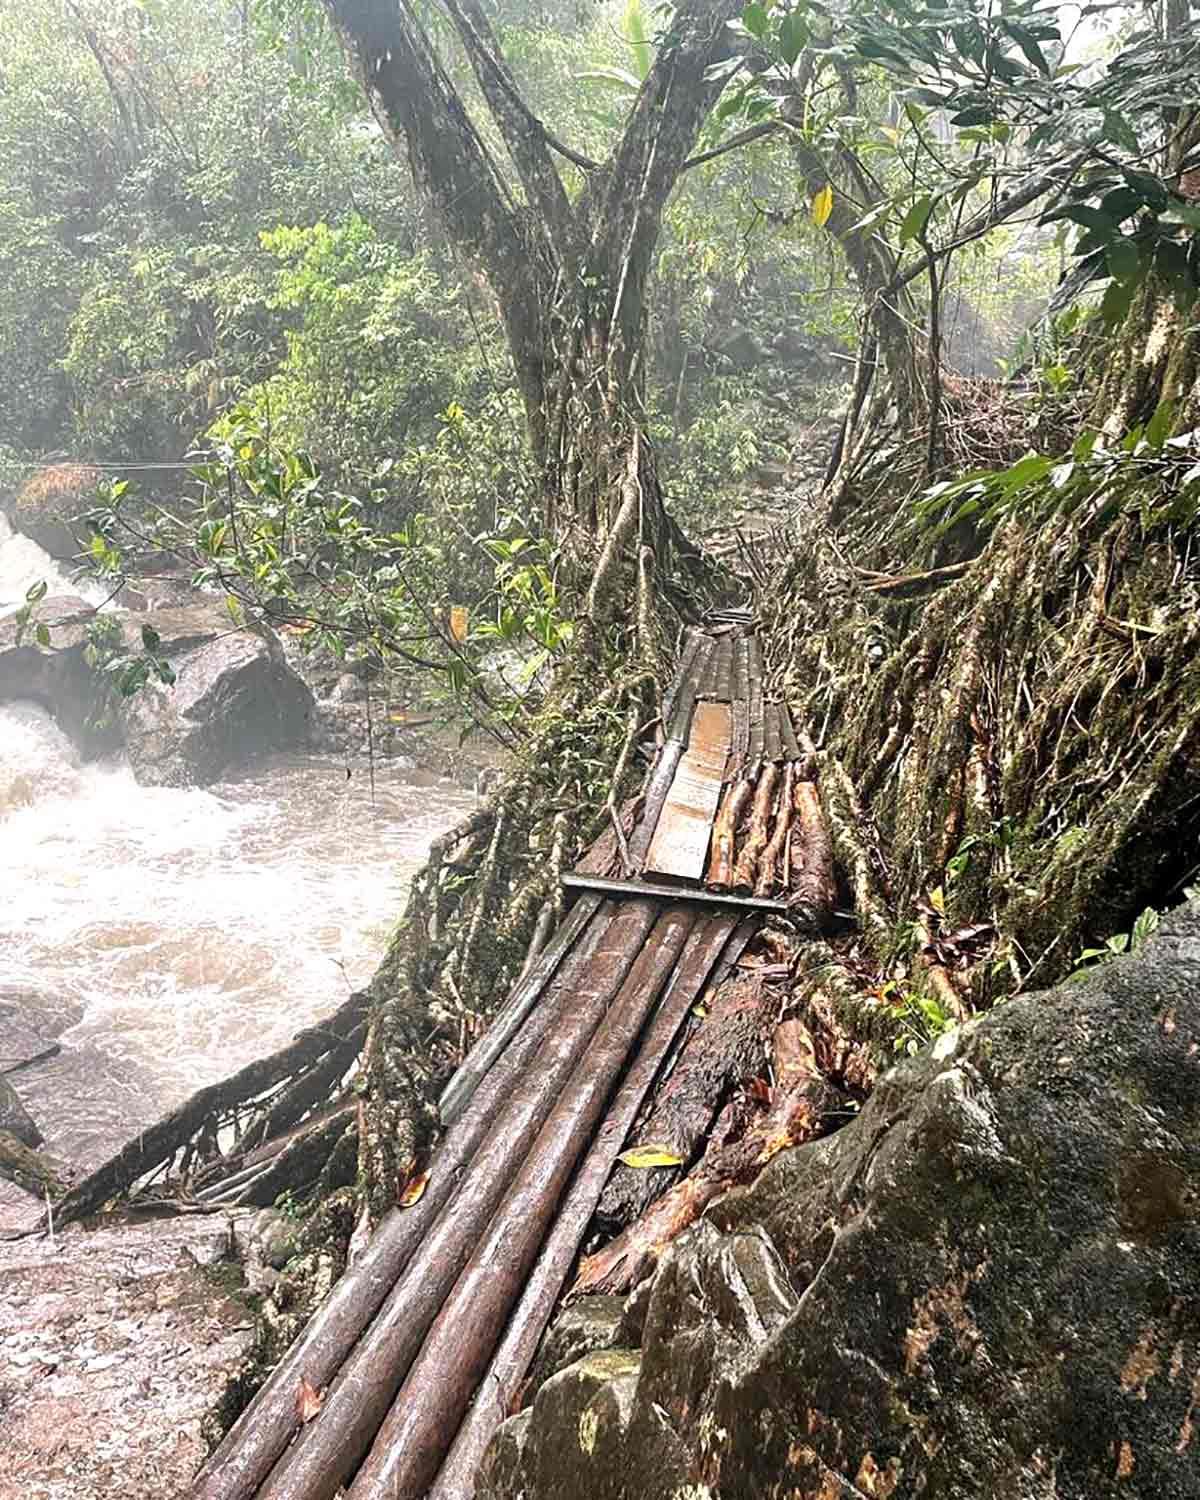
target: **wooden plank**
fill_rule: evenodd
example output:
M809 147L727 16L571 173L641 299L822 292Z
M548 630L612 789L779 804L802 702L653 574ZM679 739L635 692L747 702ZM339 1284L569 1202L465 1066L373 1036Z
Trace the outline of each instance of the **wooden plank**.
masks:
M733 677L734 637L727 636L720 641L716 655L716 666L712 697L718 702L731 702L733 697Z
M563 886L572 889L594 890L610 896L653 897L746 909L752 911L788 913L796 918L796 913L787 901L775 899L765 899L714 892L704 889L650 881L626 881L610 878L565 874L562 878Z
M734 665L733 706L733 735L731 775L739 775L747 758L749 746L749 638L743 636L736 641Z
M628 841L629 856L634 866L641 869L685 749L683 741L669 738L660 749L652 772L645 789L642 816ZM579 873L591 873L580 863Z
M714 647L713 640L701 635L698 639L697 650L690 659L686 672L681 672L672 701L672 708L665 727L668 738L687 742L692 711L698 695L699 685L703 678Z
M698 881L703 879L712 824L715 817L732 739L732 718L728 704L698 703L694 711L687 749L677 770L647 854L645 866L648 873Z
M749 738L748 759L753 762L763 759L764 748L763 700L761 676L761 655L757 637L750 637L747 670L747 685L749 708Z

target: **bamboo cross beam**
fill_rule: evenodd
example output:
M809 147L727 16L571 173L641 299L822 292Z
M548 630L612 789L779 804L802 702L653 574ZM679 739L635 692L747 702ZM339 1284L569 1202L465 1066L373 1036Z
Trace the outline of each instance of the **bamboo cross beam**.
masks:
M751 762L763 759L764 743L763 705L761 674L761 654L757 637L750 637L748 643L747 678L747 692L749 719L749 734L748 757Z
M669 884L567 874L563 876L563 885L570 888L595 890L609 896L649 897L758 911L794 914L787 901L715 892L704 888L675 886Z

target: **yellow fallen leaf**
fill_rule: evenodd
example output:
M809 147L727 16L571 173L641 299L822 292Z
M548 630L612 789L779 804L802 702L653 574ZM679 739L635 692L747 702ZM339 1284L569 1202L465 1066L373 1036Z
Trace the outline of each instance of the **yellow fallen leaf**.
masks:
M813 222L819 227L823 227L827 222L831 214L834 201L834 195L832 185L828 183L814 195L811 207L811 214Z
M296 1416L302 1425L307 1424L320 1412L324 1397L302 1373L297 1391L295 1403Z
M423 1196L429 1181L430 1173L427 1171L410 1180L399 1200L399 1207L406 1208L415 1205Z
M684 1158L664 1146L650 1145L630 1149L620 1154L618 1160L631 1167L638 1168L646 1168L681 1165Z
M450 629L453 639L457 642L462 643L467 639L469 624L469 614L466 606L456 605L450 608Z

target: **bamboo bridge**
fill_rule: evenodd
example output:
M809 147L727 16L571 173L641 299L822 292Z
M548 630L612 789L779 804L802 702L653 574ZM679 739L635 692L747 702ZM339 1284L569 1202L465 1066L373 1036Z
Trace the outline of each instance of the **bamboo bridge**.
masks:
M835 886L830 845L814 780L813 748L797 734L785 705L763 702L759 644L747 612L709 614L686 638L645 785L564 881L567 913L450 1083L440 1102L445 1133L418 1185L388 1214L199 1474L192 1500L331 1500L344 1487L349 1500L469 1500L486 1447L499 1424L519 1407L529 1368L627 1143L707 1003L711 1027L769 913L813 931L833 908ZM646 1246L665 1242L769 1151L812 1134L820 1076L805 1028L789 1021L775 1028L773 1088L760 1120L706 1174L707 1158L610 1244L583 1263L574 1291L625 1283L640 1270Z

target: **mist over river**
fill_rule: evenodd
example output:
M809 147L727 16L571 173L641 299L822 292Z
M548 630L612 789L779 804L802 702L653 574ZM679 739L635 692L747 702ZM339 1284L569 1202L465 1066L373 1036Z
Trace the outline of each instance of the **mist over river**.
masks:
M0 702L0 1067L56 1039L63 1054L11 1079L47 1138L47 1150L85 1168L96 1164L143 1126L202 1086L289 1040L296 1031L329 1013L373 972L429 843L475 802L469 790L394 760L377 764L373 797L366 763L333 756L276 756L207 789L141 787L123 761L84 764L48 713L32 703ZM10 609L50 567L44 552L0 531L0 599Z

